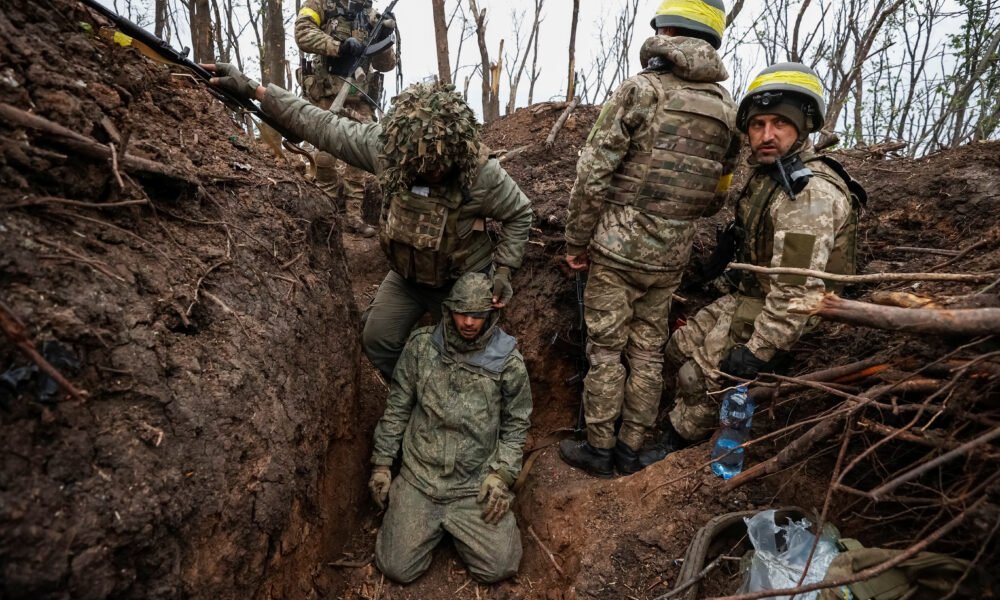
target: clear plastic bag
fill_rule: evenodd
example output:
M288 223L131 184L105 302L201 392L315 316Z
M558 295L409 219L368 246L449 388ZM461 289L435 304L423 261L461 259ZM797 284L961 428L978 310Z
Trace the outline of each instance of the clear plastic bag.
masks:
M793 588L798 586L815 537L810 528L812 524L805 517L797 522L787 518L787 525L775 524L775 510L767 510L745 519L749 538L755 549L740 592L752 592ZM839 553L837 542L839 536L836 528L828 524L823 530L802 585L819 582L823 579L831 562ZM816 592L795 595L796 600L814 600L819 596ZM783 600L790 596L773 596Z

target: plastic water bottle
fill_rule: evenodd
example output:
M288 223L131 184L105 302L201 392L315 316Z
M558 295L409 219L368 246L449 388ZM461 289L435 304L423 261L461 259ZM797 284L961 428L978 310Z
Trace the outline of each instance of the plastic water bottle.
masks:
M749 397L746 384L742 384L727 392L722 401L720 409L720 431L712 448L711 457L713 461L711 465L713 473L727 480L741 472L744 459L744 449L739 447L748 440L755 405Z

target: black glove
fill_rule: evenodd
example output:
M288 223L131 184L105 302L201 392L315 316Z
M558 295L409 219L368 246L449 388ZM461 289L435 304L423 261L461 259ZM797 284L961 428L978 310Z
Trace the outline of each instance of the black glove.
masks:
M257 87L260 85L256 80L251 79L241 72L236 66L226 63L216 63L212 84L230 94L239 98L255 99Z
M732 348L719 364L719 368L722 372L732 376L744 379L752 379L756 377L760 369L765 366L768 362L757 358L745 345L741 344Z
M348 58L353 58L361 55L364 51L364 47L360 41L352 37L350 37L340 43L338 54L339 57Z

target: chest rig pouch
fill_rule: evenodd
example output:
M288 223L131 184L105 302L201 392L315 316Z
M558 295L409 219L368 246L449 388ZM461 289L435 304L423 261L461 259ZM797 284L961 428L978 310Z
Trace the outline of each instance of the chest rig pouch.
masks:
M380 235L380 241L394 271L409 281L431 287L441 287L451 282L465 272L467 266L477 267L482 255L488 259L492 251L492 244L485 230L484 219L462 218L462 206L465 199L462 190L443 187L428 187L414 186L397 192L390 198Z
M324 17L324 31L338 42L342 42L351 37L357 39L362 45L366 44L371 28L370 11L365 9L365 2L358 0L327 1ZM343 77L351 76L351 66L359 59L355 57L323 57L325 70L331 74ZM362 58L359 64L363 69L367 70L368 59Z

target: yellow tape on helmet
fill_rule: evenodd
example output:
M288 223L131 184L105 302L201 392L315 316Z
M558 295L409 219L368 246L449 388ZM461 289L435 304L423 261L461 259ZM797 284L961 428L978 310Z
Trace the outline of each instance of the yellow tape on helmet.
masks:
M307 7L304 7L299 10L298 16L305 16L311 18L315 22L317 26L321 26L321 17L316 11L311 9Z
M797 71L778 71L759 75L750 85L747 92L749 94L759 87L770 84L779 84L803 88L815 94L821 98L825 97L822 84L818 78L811 74Z
M700 0L664 0L657 11L656 16L675 16L689 19L705 25L713 29L721 37L724 33L726 21L726 16L724 12Z

